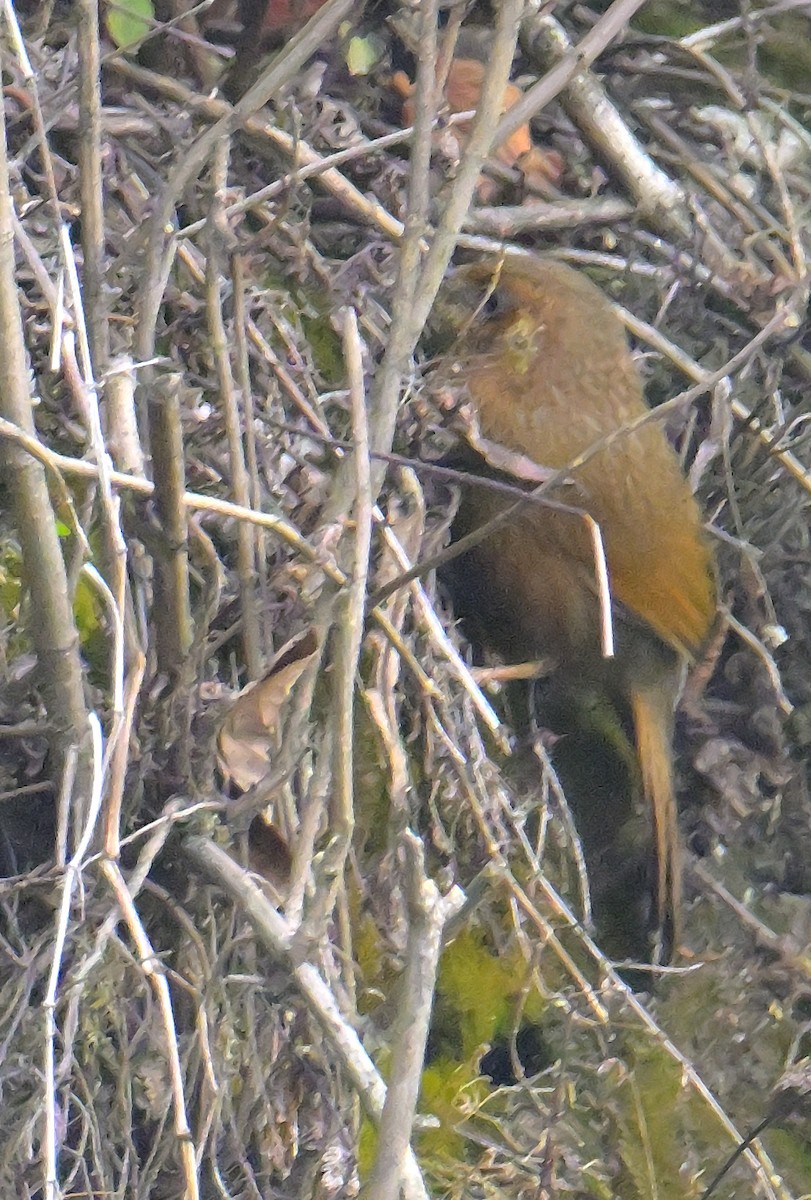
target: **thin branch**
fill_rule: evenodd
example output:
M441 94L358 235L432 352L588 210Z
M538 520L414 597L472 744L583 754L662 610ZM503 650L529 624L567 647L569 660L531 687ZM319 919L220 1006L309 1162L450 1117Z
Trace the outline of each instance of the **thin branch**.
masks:
M448 637L436 612L420 582L416 580L410 585L411 594L419 618L438 650L447 661L458 681L469 696L477 712L498 741L501 749L507 753L508 748L501 729L501 723L495 711L483 695L470 670ZM409 572L412 568L412 564L393 530L385 523L381 512L378 508L376 512L382 524L382 536L401 572Z
M228 141L224 138L215 149L212 179L214 186L210 204L206 266L206 307L212 354L215 365L226 432L232 488L236 503L246 507L251 506L251 490L246 466L242 419L234 384L228 337L223 314L223 262L222 245L229 235L222 215L223 197L227 181ZM254 531L248 524L240 523L237 530L238 575L241 601L243 649L249 680L259 679L263 668L256 599L256 564ZM250 400L246 395L243 405Z
M5 444L2 454L29 586L30 604L29 633L37 655L58 760L62 760L70 742L84 740L87 720L78 635L74 620L66 571L44 469L16 444ZM3 364L4 383L0 393L0 414L31 440L37 440L32 412L33 390L28 370L16 281L11 192L7 151L5 113L0 111L0 358ZM85 783L80 781L77 792L83 798Z
M405 967L401 983L401 1001L394 1025L388 1088L378 1132L378 1152L363 1193L372 1200L397 1200L407 1153L409 1149L425 1057L425 1050L444 930L448 922L460 909L465 900L461 889L455 888L443 899L435 885L425 874L423 842L407 829L402 838L410 917Z
M199 1179L194 1146L186 1112L182 1069L170 991L164 972L143 925L126 882L117 863L107 859L103 864L103 871L114 893L127 927L139 954L141 967L155 996L164 1030L166 1055L169 1067L175 1134L178 1154L185 1184L182 1200L200 1200Z
M365 625L365 610L371 541L372 509L366 401L361 340L355 310L347 307L342 314L343 350L350 392L354 452L351 460L355 478L353 554L348 584L339 601L335 624L335 679L336 733L332 749L334 758L333 782L334 800L330 807L330 825L333 836L324 858L322 876L327 882L320 910L324 917L328 916L343 886L346 862L351 846L354 828L355 744L355 682ZM350 945L342 946L348 971L352 959ZM347 925L344 941L351 936Z
M633 216L635 209L628 201L618 198L602 197L593 199L570 199L542 202L528 201L520 205L503 205L495 207L478 206L472 209L464 223L465 230L507 240L526 233L555 231L560 230L570 232L583 225L598 224L610 227Z
M641 320L622 307L615 305L615 311L631 333L667 358L686 376L698 384L706 384L708 390L719 382L716 372L709 372L650 324ZM741 422L746 432L754 435L770 455L783 466L789 475L807 492L811 492L811 471L790 451L779 448L780 435L775 436L752 412L744 402L732 395L729 400L730 409L737 420ZM791 308L785 314L786 326L791 328ZM732 373L728 368L725 374Z
M98 0L79 0L78 11L77 46L79 67L79 180L81 195L81 225L84 301L88 319L88 331L95 375L99 378L106 369L109 356L108 305L105 287L105 231L103 193L101 98L99 27L100 19Z
M102 801L102 737L100 724L94 713L88 718L92 744L92 793L85 808L86 818L76 849L66 867L63 878L47 988L42 1003L45 1019L44 1083L45 1087L44 1117L45 1121L44 1147L44 1180L46 1200L57 1200L60 1194L57 1171L57 1157L55 1049L57 1035L56 1012L59 981L67 943L68 927L73 897L79 883L91 841L94 835Z
M476 116L465 151L435 233L415 290L411 276L411 259L418 257L416 241L407 258L403 258L393 303L393 318L384 358L375 380L371 401L370 443L373 451L388 451L391 447L402 379L410 357L422 332L452 254L463 222L468 211L483 162L491 146L515 50L519 18L523 9L523 0L503 0L497 10L496 27L487 71ZM380 485L381 474L377 472L373 494Z
M241 122L267 103L286 84L292 81L314 52L327 42L340 23L353 9L355 0L327 0L327 2L287 44L257 81L233 108L229 107L216 123L199 136L173 166L149 222L145 268L136 309L138 316L135 353L145 361L153 356L158 316L173 258L172 248L167 246L167 230L172 228L175 207L185 188L201 174L220 138L233 132Z
M138 698L146 667L146 657L141 651L132 661L124 687L122 721L119 735L114 744L110 758L110 765L104 815L104 851L113 861L117 861L120 854L121 814L130 750L130 740L133 729Z
M212 841L196 836L187 836L181 844L192 865L208 879L222 888L237 903L258 936L277 962L288 972L312 1016L318 1023L336 1059L354 1087L366 1113L376 1125L380 1123L386 1099L386 1086L354 1029L347 1024L332 992L317 969L310 962L301 962L291 951L293 932L289 925L275 910L249 875ZM404 1191L408 1200L427 1200L428 1194L413 1152L409 1150L406 1157L406 1177Z
M161 536L156 540L153 613L156 631L156 646L160 668L176 680L193 640L189 577L188 515L184 501L185 467L181 410L182 376L177 372L163 373L153 380L147 402L149 440L153 463L155 506L161 528Z
M336 666L338 697L338 719L336 789L336 805L333 813L334 831L344 839L344 856L348 852L354 826L354 763L353 756L355 679L365 623L365 607L371 543L372 514L368 427L361 344L355 311L348 307L343 314L343 347L350 392L354 452L352 458L356 483L354 510L354 558L349 586L344 597L342 614L337 635Z
M528 44L546 62L552 60L555 64L502 119L495 133L502 140L562 92L561 101L575 123L617 174L628 191L651 219L670 233L683 237L689 234L690 222L682 189L652 161L588 67L642 5L641 0L617 0L574 48L562 25L545 12L529 19L524 33Z
M247 334L248 308L244 261L240 254L232 253L230 262L233 299L233 317L235 336L236 376L241 395L244 426L245 460L249 492L245 504L258 510L263 502L259 470L259 457L257 447L257 433ZM252 552L258 584L259 600L256 614L258 647L265 660L272 654L272 640L268 619L269 603L267 540L263 530L249 526L252 539Z

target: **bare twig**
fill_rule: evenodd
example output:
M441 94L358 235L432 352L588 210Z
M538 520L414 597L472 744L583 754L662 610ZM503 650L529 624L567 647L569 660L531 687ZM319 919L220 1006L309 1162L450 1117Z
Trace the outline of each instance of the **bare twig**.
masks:
M155 481L155 504L163 535L155 547L155 600L153 611L156 629L158 659L163 670L176 680L192 642L193 632L189 584L188 516L184 502L185 472L181 410L182 376L175 372L155 377L145 406L149 417L149 437Z
M87 720L78 637L74 621L66 572L44 470L17 445L5 444L2 452L30 589L30 634L37 653L60 772L68 745L85 740ZM27 366L15 272L11 192L7 152L5 115L0 112L0 356L3 362L4 384L0 396L0 411L5 419L31 439L36 440L32 411L33 395ZM85 783L83 774L78 786L79 797L84 799Z
M337 1060L352 1083L367 1114L377 1124L381 1120L386 1098L386 1087L357 1035L342 1015L333 994L316 968L310 962L298 962L291 953L292 930L273 908L253 881L223 850L208 840L198 837L186 837L183 846L193 865L212 881L218 884L238 903L258 935L277 961L285 967L305 1002L309 1011L321 1028ZM405 1190L409 1200L427 1200L427 1193L413 1152L407 1151Z
M222 292L223 264L222 244L228 235L222 215L222 197L225 189L227 176L228 142L224 138L215 149L212 175L214 183L209 220L208 249L206 263L206 288L208 323L211 336L211 348L216 370L224 417L234 498L238 504L247 507L251 505L251 494L243 441L243 422L234 386L228 339L222 310L223 298ZM249 679L259 679L262 668L262 657L256 599L256 561L253 529L245 523L238 525L238 573L241 598L243 647ZM243 409L250 397L243 396Z
M620 306L615 306L615 311L632 334L664 355L685 375L699 385L706 382L708 389L718 383L717 372L708 372L659 331ZM764 425L738 397L731 395L729 401L731 411L747 432L753 434L768 452L806 492L811 492L811 472L791 451L780 448L779 442L780 438L767 429ZM791 326L791 311L786 312L786 325Z
M472 209L463 225L467 231L485 234L505 240L529 232L572 231L583 225L595 224L611 226L633 216L633 208L626 200L610 198L530 202L521 205L490 207L479 206Z
M449 639L425 591L416 579L411 585L411 593L419 617L441 654L445 657L458 681L470 697L476 710L491 732L498 737L501 723L495 712L482 693L471 672ZM383 537L400 570L406 572L411 570L412 566L393 530L384 524ZM507 747L501 738L501 748L506 751ZM378 517L382 520L382 514L377 510Z
M724 616L728 626L755 655L762 662L775 694L778 706L782 713L788 716L794 711L794 707L785 692L778 668L773 656L763 641L754 634L730 612L725 612Z
M140 956L140 965L154 993L164 1028L165 1046L170 1075L175 1137L185 1185L182 1200L199 1200L199 1184L195 1150L186 1112L182 1069L170 991L166 977L137 911L130 891L117 863L105 859L103 870L113 891L128 929Z
M333 745L334 768L333 775L334 796L330 814L332 838L328 852L324 854L323 874L327 882L326 895L329 899L320 908L325 917L338 900L345 980L350 992L354 997L354 981L352 971L351 930L344 903L344 872L352 841L355 819L355 682L365 625L365 610L372 523L371 483L363 354L356 314L350 307L342 312L342 339L350 396L354 451L352 458L355 482L353 549L348 585L339 599L335 625L335 679L336 735Z
M809 980L811 976L811 958L806 947L790 934L779 935L770 928L720 881L713 876L701 861L692 864L692 873L733 912L739 922L753 937L758 947L781 958L793 971Z
M92 743L92 793L85 808L84 824L75 850L65 869L63 880L47 988L42 1004L45 1016L45 1038L44 1071L45 1099L44 1109L45 1131L43 1140L44 1168L44 1181L46 1200L58 1200L59 1191L57 1165L55 1046L57 1034L56 1013L59 981L68 937L68 927L73 897L79 884L91 841L94 835L102 801L102 742L101 727L94 713L88 718Z
M683 236L689 232L689 217L681 188L650 159L597 80L587 69L613 38L621 32L634 12L641 7L640 0L616 0L574 48L562 25L545 11L529 19L524 32L528 45L545 60L555 64L500 121L495 136L501 141L559 94L570 115L601 156L607 160L644 212L670 232Z
M395 1021L388 1089L378 1132L378 1152L363 1194L373 1200L397 1200L406 1156L410 1143L425 1054L425 1048L443 933L448 920L459 910L465 897L458 887L441 900L436 885L425 875L422 843L412 832L406 831L402 840L408 890L410 919L405 968L402 979L400 1007Z
M372 523L371 485L366 400L361 344L356 313L347 307L343 314L343 345L350 392L354 449L353 460L356 483L354 514L355 533L352 570L338 637L339 650L336 654L339 694L338 742L343 743L337 750L335 832L345 839L344 854L348 852L354 825L353 798L353 747L355 679L363 634Z
M231 279L233 292L236 365L236 377L241 394L244 422L245 461L249 487L248 506L258 510L261 506L261 489L257 445L257 435L247 333L248 313L244 263L241 255L234 253L231 258ZM264 657L268 659L273 649L267 617L269 604L267 554L267 541L263 530L254 526L251 530L253 541L253 551L260 602L256 618L259 629L259 646Z
M138 698L146 667L146 656L141 651L131 663L124 688L122 722L110 756L108 785L105 800L104 825L104 852L116 862L120 852L121 809L130 750L130 738L133 728Z
M146 262L137 310L139 318L135 350L143 361L152 357L158 316L173 256L172 250L166 246L166 230L172 228L174 208L184 188L201 173L220 138L232 132L242 120L258 110L282 87L291 80L317 49L325 43L342 19L351 12L354 0L328 0L301 31L293 37L234 108L224 113L216 123L202 134L172 168L149 223Z
M453 252L460 229L467 213L482 164L492 144L505 86L509 76L516 43L518 22L523 8L523 0L503 0L497 11L497 25L492 44L488 70L481 93L480 102L467 146L419 277L419 286L415 288L413 274L420 256L417 230L413 236L413 247L402 259L394 300L392 324L383 361L375 379L371 403L373 418L370 429L370 444L373 451L388 451L391 446L402 378L410 356L422 331ZM426 107L426 96L418 93L417 138L423 119L427 129L431 127L429 115L420 116L420 109ZM381 472L376 472L374 492L380 486Z
M96 377L101 377L107 367L109 355L105 260L105 232L103 194L101 97L99 29L100 18L98 0L79 0L78 11L77 45L79 62L79 138L81 199L84 302L87 315L88 332Z

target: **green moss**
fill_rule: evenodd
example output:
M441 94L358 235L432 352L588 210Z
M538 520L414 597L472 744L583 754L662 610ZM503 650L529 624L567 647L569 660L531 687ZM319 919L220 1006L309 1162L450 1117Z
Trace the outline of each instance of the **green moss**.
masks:
M664 1048L640 1036L630 1049L628 1069L616 1094L618 1103L619 1150L626 1178L625 1196L648 1200L686 1200L689 1194L679 1170L684 1159L679 1113L683 1098L680 1066Z
M464 1160L466 1140L458 1129L460 1122L483 1102L489 1091L487 1083L479 1077L477 1068L440 1057L424 1069L422 1077L420 1111L434 1116L440 1121L436 1129L427 1129L419 1134L418 1143L420 1155L443 1159Z
M301 323L316 369L328 387L337 387L345 380L345 373L341 343L333 327L328 314L322 312L312 316L302 313Z
M801 1131L787 1127L770 1129L764 1136L768 1150L780 1167L792 1191L808 1194L811 1180L811 1144Z
M445 950L441 958L437 990L438 1000L438 1021L458 1032L459 1059L466 1060L474 1056L497 1036L509 1032L515 1020L529 974L529 969L519 950L513 947L505 954L497 954L486 942L481 930L466 929ZM539 1020L543 1011L543 1003L534 989L530 989L522 1006L522 1017L530 1022Z

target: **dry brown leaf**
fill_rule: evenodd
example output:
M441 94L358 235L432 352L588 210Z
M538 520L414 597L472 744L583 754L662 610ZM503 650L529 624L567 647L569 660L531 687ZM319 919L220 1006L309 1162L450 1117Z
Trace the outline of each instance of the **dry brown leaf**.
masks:
M273 660L265 678L249 685L239 693L221 726L217 737L218 763L223 776L244 791L258 784L269 772L274 738L278 730L281 710L298 680L314 659L318 648L316 634L312 628L285 644Z
M288 843L278 828L265 813L260 813L252 820L248 833L249 864L252 870L261 876L275 888L280 895L286 895L292 868L292 854Z
M524 123L506 139L494 147L493 154L504 166L521 170L526 181L543 193L547 185L558 183L563 170L563 160L557 152L540 148L533 141L528 123ZM485 63L473 58L455 58L451 63L445 88L445 99L452 115L474 111L478 105L487 68ZM391 87L403 100L403 122L408 125L413 124L416 109L413 98L414 86L404 71L396 71L391 79ZM464 120L445 132L454 141L460 154L468 139L473 120ZM483 177L476 190L479 200L484 203L494 203L499 190L498 185ZM511 82L506 85L501 112L505 113L523 97L523 91Z

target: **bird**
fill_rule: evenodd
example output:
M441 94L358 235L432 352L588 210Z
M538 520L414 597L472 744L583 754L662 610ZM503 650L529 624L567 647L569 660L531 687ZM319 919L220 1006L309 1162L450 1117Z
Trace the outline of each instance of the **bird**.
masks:
M439 377L462 395L474 431L463 465L486 477L548 480L557 509L529 500L453 561L444 573L456 615L475 623L479 638L508 662L540 658L551 665L549 681L540 687L541 723L547 715L557 735L559 762L568 763L578 791L592 789L598 811L586 814L594 836L605 841L617 824L611 808L619 791L640 793L653 853L644 942L655 962L668 961L680 936L681 874L673 750L675 711L687 667L700 654L713 628L717 607L713 557L699 508L660 421L642 420L650 411L624 328L607 297L586 274L554 259L528 255L487 259L457 268L442 295L443 321L455 324L455 337ZM516 504L502 493L480 486L463 486L450 538L457 542ZM593 529L604 551L610 602L600 585ZM608 655L603 631L608 607L616 645Z

